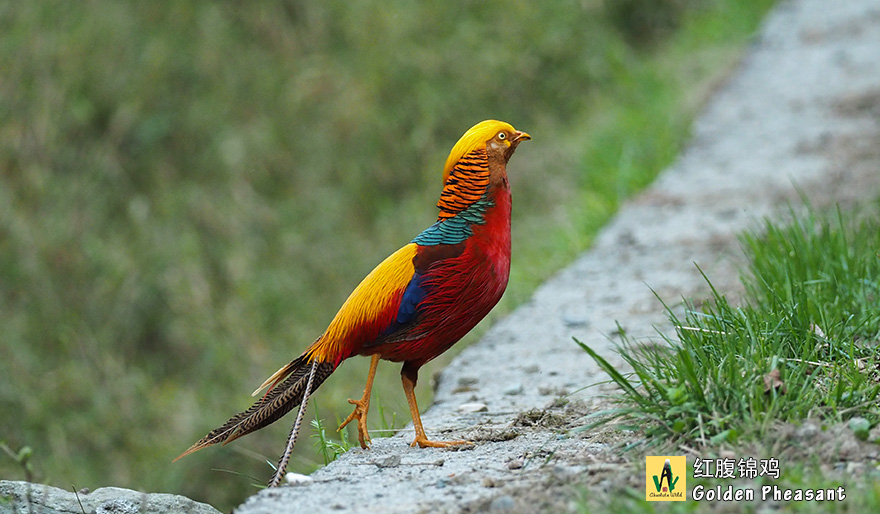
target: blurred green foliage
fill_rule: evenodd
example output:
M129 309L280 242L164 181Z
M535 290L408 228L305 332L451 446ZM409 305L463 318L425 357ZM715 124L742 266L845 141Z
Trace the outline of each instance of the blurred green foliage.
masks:
M298 354L322 331L348 293L375 264L434 220L441 169L449 148L468 127L485 118L504 119L535 137L520 149L510 168L515 197L513 278L500 313L526 298L533 287L582 249L623 198L646 183L676 156L692 114L755 28L771 0L628 2L631 10L663 9L658 19L673 18L670 27L635 45L625 10L600 1L419 3L398 1L237 3L172 0L145 2L88 1L4 2L0 9L0 435L12 448L31 446L37 478L62 487L118 486L182 493L227 509L255 490L247 478L216 473L218 467L265 481L289 428L282 422L225 450L209 449L172 465L170 460L206 431L251 403L247 393L280 365ZM320 391L317 399L337 417L348 414L344 397L360 395L366 364L346 363ZM392 411L407 413L395 366L382 364L373 401ZM308 472L321 459L304 443L293 466ZM419 394L427 407L430 374L449 357L425 368ZM20 479L16 462L0 457L0 476Z

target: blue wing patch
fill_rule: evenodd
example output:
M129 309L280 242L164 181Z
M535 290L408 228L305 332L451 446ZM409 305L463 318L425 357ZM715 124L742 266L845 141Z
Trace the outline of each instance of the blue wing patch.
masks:
M422 285L424 278L422 274L415 272L411 280L405 289L395 318L380 335L383 336L389 336L402 329L415 320L418 313L418 306L425 297L428 292ZM376 342L366 344L369 346L383 342L381 337Z
M426 291L422 286L423 277L421 273L415 272L410 282L407 286L403 294L396 318L398 327L393 326L388 328L397 328L401 325L405 325L415 317L419 303L426 297Z

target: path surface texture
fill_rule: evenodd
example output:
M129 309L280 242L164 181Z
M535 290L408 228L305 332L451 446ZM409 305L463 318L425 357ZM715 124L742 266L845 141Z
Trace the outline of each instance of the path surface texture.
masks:
M574 336L624 368L613 350L619 326L635 339L656 337L656 327L667 327L665 311L652 290L671 304L706 295L707 287L695 264L704 270L718 290L735 292L741 257L736 234L759 225L763 217L780 218L805 195L817 206L875 197L880 191L880 4L875 0L794 0L781 2L767 18L758 37L734 74L713 96L694 125L692 139L680 158L648 189L628 203L579 259L537 290L531 300L495 326L480 342L464 350L440 376L434 404L422 417L430 436L440 439L468 439L477 443L469 450L411 449L412 427L391 438L374 439L371 450L353 449L313 475L310 483L261 491L235 510L238 514L344 512L406 513L529 510L521 491L541 489L549 478L572 480L602 463L592 457L608 446L593 433L570 433L573 407L588 414L604 388L595 386L559 402L560 396L608 379L573 341Z

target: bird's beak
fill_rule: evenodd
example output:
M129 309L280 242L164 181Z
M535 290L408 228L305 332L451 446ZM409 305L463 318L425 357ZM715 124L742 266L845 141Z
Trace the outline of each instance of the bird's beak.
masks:
M527 133L526 132L516 131L514 135L513 140L514 143L518 143L525 140L530 140L531 136Z

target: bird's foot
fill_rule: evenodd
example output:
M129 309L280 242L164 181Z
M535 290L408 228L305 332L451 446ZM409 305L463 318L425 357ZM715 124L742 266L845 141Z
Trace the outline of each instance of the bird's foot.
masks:
M369 407L369 401L362 399L360 400L348 399L349 403L356 406L353 411L339 426L338 431L340 431L352 421L357 418L358 438L361 448L367 449L371 441L367 429L366 420Z
M457 446L471 445L475 444L473 442L464 440L446 441L433 441L429 440L424 436L419 437L418 434L416 438L410 446L414 447L418 446L422 448L430 447L437 448L445 448Z

